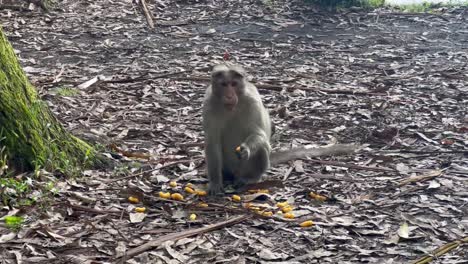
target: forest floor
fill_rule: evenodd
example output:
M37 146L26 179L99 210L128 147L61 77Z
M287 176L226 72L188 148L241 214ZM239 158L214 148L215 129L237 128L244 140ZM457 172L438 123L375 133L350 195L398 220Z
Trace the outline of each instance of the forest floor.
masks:
M106 154L121 163L111 170L90 170L74 180L57 179L53 196L32 206L13 209L27 220L17 233L0 226L0 258L3 263L94 263L116 263L126 259L131 263L408 263L458 239L460 246L435 258L434 263L468 263L468 8L442 8L426 14L401 13L386 9L371 11L355 9L339 13L318 12L301 1L159 1L148 6L155 18L156 28L149 29L144 17L132 1L63 0L53 12L0 9L0 21L32 82L62 123L75 134L102 145ZM206 188L200 109L210 68L224 58L243 64L259 88L276 126L273 148L353 142L369 145L358 155L296 161L271 168L266 178L285 183L282 187L268 186L269 194L241 195L243 201L275 213L274 217L261 217L230 199L230 195L207 203L209 207L199 207L201 198L183 191L189 182L197 189ZM287 200L294 208L295 220L284 219L275 204ZM184 202L158 198L159 191L180 192L185 196ZM32 179L32 185L53 180L43 171L43 177ZM313 220L315 224L307 229L298 225L305 220ZM325 201L310 198L310 191L326 197ZM137 196L141 203L131 204L128 196ZM147 207L146 213L135 213L135 207ZM2 216L14 210L4 207L0 212ZM169 185L171 180L177 180L177 188ZM139 247L153 240L148 247Z

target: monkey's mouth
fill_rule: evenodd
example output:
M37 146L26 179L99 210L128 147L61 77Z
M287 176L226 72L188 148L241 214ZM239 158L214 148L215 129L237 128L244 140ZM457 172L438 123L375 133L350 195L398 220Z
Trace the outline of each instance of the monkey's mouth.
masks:
M236 104L224 104L226 110L231 111L233 111L235 108Z

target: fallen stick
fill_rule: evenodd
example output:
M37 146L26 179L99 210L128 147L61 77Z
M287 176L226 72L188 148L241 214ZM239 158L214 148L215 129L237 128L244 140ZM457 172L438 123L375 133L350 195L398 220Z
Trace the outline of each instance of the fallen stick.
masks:
M426 181L431 180L442 175L443 170L431 170L433 171L429 171L421 175L411 177L403 180L398 183L398 186L401 187L411 183L422 182Z
M384 93L379 93L363 91L357 91L349 89L317 89L308 87L290 86L285 86L273 84L264 84L253 82L252 83L259 89L278 91L282 91L284 88L288 91L301 90L315 92L321 92L329 94L339 94L360 95L387 95ZM178 77L173 79L180 80L186 80L204 82L208 82L211 80L209 77L191 76L185 77Z
M119 259L119 262L123 263L127 259L134 257L146 251L159 246L163 244L164 242L169 241L175 241L196 235L202 234L236 224L245 220L252 216L246 215L242 215L225 221L199 228L180 232L176 233L173 233L162 236L155 240L152 240L128 251L125 256Z
M321 164L326 165L341 167L353 169L358 170L364 170L382 172L393 172L397 173L399 171L390 168L380 167L373 167L360 165L341 163L343 162L329 161L319 160L311 159L310 159L306 161L309 161Z
M154 22L149 11L145 0L140 0L139 2L142 8L144 14L146 18L146 20L150 28L153 29L154 27Z
M429 263L435 259L452 250L458 247L463 244L468 244L468 237L464 237L464 238L449 243L440 247L428 254L412 262L412 264L425 264Z

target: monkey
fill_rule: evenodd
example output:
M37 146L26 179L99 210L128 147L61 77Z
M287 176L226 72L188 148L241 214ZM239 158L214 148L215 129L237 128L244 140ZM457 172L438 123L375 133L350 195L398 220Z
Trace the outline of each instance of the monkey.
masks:
M296 159L304 158L310 156L319 156L341 154L346 154L354 151L356 147L352 145L345 145L339 144L328 147L311 149L305 148L299 148L272 153L270 142L273 127L270 116L262 101L261 97L255 85L246 79L246 73L241 66L227 62L213 66L211 74L211 84L207 87L202 107L202 124L205 140L205 158L209 183L208 192L212 196L224 193L224 184L231 181L235 188L239 190L244 186L258 182L263 174L273 165Z

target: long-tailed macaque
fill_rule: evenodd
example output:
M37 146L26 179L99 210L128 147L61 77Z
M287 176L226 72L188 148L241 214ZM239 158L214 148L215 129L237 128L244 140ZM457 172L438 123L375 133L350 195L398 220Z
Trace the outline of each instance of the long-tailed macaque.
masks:
M270 144L271 130L271 122L270 117L262 102L260 95L256 87L246 80L246 74L240 66L223 63L215 66L212 71L211 80L211 85L207 88L203 105L203 127L205 135L205 152L209 184L209 195L216 195L224 192L224 182L231 181L237 189L245 185L259 181L262 175L270 166L290 160L312 156L336 155L353 152L357 147L350 145L334 145L329 147L309 149L301 148L272 153Z

